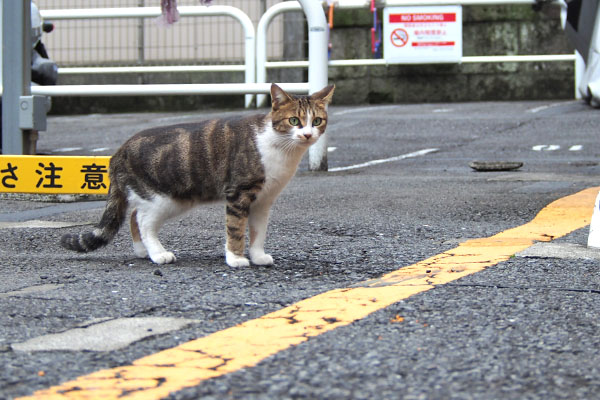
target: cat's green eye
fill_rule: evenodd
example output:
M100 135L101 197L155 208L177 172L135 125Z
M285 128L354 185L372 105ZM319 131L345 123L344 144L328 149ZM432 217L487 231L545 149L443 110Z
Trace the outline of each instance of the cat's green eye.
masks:
M300 121L299 118L295 117L291 117L290 119L289 117L289 122L292 126L296 126L300 125Z
M322 124L323 121L322 118L318 117L316 117L313 121L312 125L314 126L318 126Z

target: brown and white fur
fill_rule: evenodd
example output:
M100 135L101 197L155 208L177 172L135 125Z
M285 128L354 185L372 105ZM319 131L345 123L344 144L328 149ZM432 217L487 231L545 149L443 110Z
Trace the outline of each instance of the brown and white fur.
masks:
M234 267L248 266L251 262L257 265L272 265L274 259L264 251L270 208L294 174L305 151L324 134L327 124L327 107L333 95L334 85L329 86L310 96L293 96L274 84L271 88L272 108L268 114L219 119L150 129L137 133L122 146L111 159L109 171L111 183L105 210L96 228L91 232L63 235L61 245L67 249L83 252L92 251L109 243L116 234L126 218L127 209L131 208L131 231L135 256L152 259L157 264L173 263L177 257L162 246L157 235L165 221L179 215L200 204L220 199L226 201L226 242L225 257L228 265ZM244 255L247 225L250 233L249 260Z

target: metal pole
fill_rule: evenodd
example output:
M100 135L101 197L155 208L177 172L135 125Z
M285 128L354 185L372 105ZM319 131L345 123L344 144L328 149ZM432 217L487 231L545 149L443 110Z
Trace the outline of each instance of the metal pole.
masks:
M260 5L259 14L262 15L264 14L267 8L266 0L260 0Z
M2 60L3 64L2 71L3 76L2 111L2 150L4 154L26 154L29 149L30 136L32 131L20 129L20 97L30 95L31 75L31 53L32 49L30 11L30 0L3 0L2 5L2 49L3 55Z
M142 65L145 61L145 47L144 24L144 18L138 18L138 35L137 39L138 51L137 64ZM145 0L138 0L138 7L145 7Z
M309 57L308 77L309 83L309 93L314 93L325 87L328 83L328 55L327 53L329 28L325 16L321 1L317 0L299 0L306 16L308 25ZM309 150L309 169L313 171L327 171L327 138L324 134Z
M2 32L2 25L3 5L3 0L0 0L0 44L2 44L2 36L3 38ZM3 73L2 74L3 66L3 51L0 51L0 89L2 86L2 81L3 81L2 77ZM1 131L1 114L0 115L0 133ZM0 149L2 145L1 140L1 133L0 136ZM1 109L0 112L1 113Z
M137 22L138 26L137 27L137 41L138 49L137 64L141 66L145 61L145 38L144 19L140 17ZM143 74L139 74L137 78L138 84L145 84L145 78ZM138 0L138 7L145 7L145 0Z

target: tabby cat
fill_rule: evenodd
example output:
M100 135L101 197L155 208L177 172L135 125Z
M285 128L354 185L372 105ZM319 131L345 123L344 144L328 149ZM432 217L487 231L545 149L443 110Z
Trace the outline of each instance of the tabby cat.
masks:
M226 236L225 255L226 263L232 267L248 266L251 262L244 256L246 228L249 224L249 255L252 263L258 265L272 265L274 260L264 249L270 208L282 190L294 174L305 151L324 134L327 124L327 107L333 95L334 85L328 86L310 96L297 96L289 94L273 83L271 87L272 109L268 114L208 120L196 123L187 123L144 130L131 137L111 158L109 171L111 183L105 210L94 231L80 234L65 234L61 239L61 245L68 249L85 253L109 244L126 218L128 206L132 208L130 225L135 255L142 258L148 257L156 264L172 263L177 259L172 252L166 251L156 236L164 222L204 202L226 199Z

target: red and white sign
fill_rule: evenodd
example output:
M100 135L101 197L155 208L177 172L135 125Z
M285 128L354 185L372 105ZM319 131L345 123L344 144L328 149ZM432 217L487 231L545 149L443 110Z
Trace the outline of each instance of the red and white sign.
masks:
M419 6L407 7L390 7L384 8L383 32L383 55L388 63L455 63L460 62L462 55L462 6Z
M456 13L399 13L397 14L389 14L389 21L392 23L425 23L448 22L456 22Z

